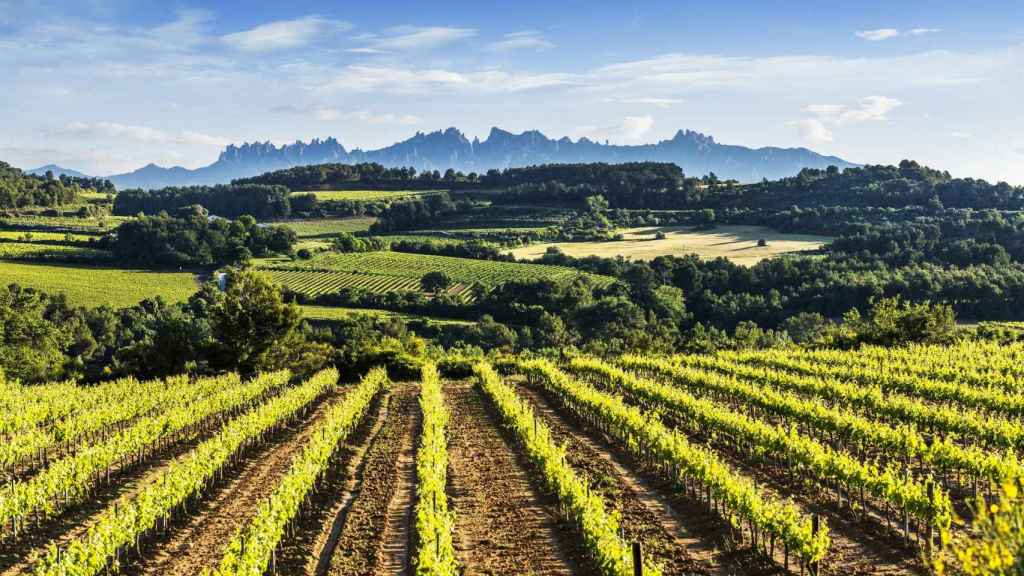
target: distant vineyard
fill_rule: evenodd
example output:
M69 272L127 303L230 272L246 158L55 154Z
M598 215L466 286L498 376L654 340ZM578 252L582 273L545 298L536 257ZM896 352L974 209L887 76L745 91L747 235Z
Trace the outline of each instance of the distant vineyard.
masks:
M1019 555L1024 504L1022 405L1024 346L967 342L953 346L727 352L711 355L534 358L508 355L489 362L450 356L433 361L402 359L406 382L391 381L385 369L366 366L361 377L327 369L303 379L281 370L247 380L233 374L197 378L186 375L142 382L129 378L86 387L67 382L30 386L0 380L0 470L7 480L0 494L0 541L4 574L92 576L112 572L146 575L395 574L454 576L461 574L569 574L673 576L702 573L912 575L940 566L943 574L1007 575Z
M108 260L112 257L108 251L77 246L20 242L14 242L0 242L0 259L15 260L90 262Z
M466 284L480 283L486 287L513 280L535 280L540 279L563 280L585 275L599 284L607 285L613 282L613 278L582 273L570 267L478 260L453 257L380 251L364 253L326 253L308 261L299 261L269 265L269 269L305 270L388 276L419 280L424 274L434 271L444 271L453 281Z
M293 230L300 239L332 238L341 232L353 233L367 230L376 219L371 217L353 217L351 218L304 220L297 220L285 221L277 223Z
M89 234L65 232L55 232L28 230L0 230L0 241L15 241L50 244L66 244L70 245L79 244L86 244L91 240L95 240L97 236Z
M311 192L321 201L363 201L390 200L428 194L438 192L436 191L396 190L319 190ZM304 192L295 192L297 194Z
M292 291L313 297L323 294L333 293L345 288L360 289L375 293L410 291L420 291L419 279L406 277L358 273L323 271L295 270L267 270L266 272L273 281ZM458 284L450 289L449 293L458 294L465 291L465 285Z

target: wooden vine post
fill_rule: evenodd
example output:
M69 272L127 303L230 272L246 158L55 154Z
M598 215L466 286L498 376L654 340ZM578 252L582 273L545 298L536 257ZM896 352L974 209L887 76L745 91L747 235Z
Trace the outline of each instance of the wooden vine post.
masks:
M637 541L632 543L632 549L633 571L634 576L643 576L642 550L641 543Z

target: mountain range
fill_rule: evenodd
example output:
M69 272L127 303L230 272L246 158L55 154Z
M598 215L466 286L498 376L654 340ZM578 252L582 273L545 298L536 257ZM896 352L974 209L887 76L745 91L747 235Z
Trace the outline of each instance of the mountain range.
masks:
M56 176L64 175L79 178L86 178L86 175L78 171L61 167L53 164L47 164L47 165L26 171L24 173L39 176L45 176L48 172L52 172Z
M413 167L420 171L453 169L465 172L473 172L550 163L623 162L648 161L671 162L680 166L686 174L700 176L713 172L719 177L747 182L791 176L803 168L850 167L856 165L834 156L825 156L804 148L763 147L755 149L737 145L719 144L713 137L689 130L677 132L673 138L652 144L618 145L594 141L584 137L574 141L567 137L552 139L535 130L516 134L493 127L485 140L469 139L455 127L427 133L419 132L409 139L375 150L347 149L335 138L275 146L271 142L228 145L213 164L192 170L180 167L166 168L150 164L132 172L108 176L119 189L225 183L235 178L253 176L269 171L310 164L376 162L389 167Z

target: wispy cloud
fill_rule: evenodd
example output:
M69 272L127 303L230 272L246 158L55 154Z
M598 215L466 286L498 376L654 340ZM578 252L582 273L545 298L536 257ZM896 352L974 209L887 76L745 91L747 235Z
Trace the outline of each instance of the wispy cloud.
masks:
M439 90L472 90L486 92L516 92L564 85L572 82L572 75L559 73L536 74L508 72L500 69L488 69L472 72L462 72L440 68L420 69L416 68L360 65L351 65L346 67L327 83L321 86L319 90L330 92L338 91L365 92L376 90L401 94L429 92Z
M802 138L811 142L818 143L828 143L833 141L834 137L832 132L819 118L804 118L794 123L797 127Z
M626 116L621 123L611 126L602 127L596 126L579 126L574 131L574 137L586 137L590 139L632 142L638 142L653 129L655 121L653 117L648 115L640 116Z
M856 31L855 35L859 38L871 41L880 41L903 36L920 36L942 32L942 29L936 28L927 28L921 27L904 31L894 28L884 28L872 30Z
M503 39L489 44L485 47L485 51L494 52L502 52L527 49L528 50L540 51L556 47L556 44L544 38L541 32L533 30L522 31L506 34Z
M265 52L303 47L319 39L349 30L353 27L351 23L324 18L314 15L298 19L276 21L264 24L244 31L228 34L222 37L223 42L238 50L249 52Z
M477 36L477 30L470 28L442 27L422 27L400 26L390 28L384 31L384 34L371 39L369 47L382 51L399 51L435 48Z
M230 143L230 139L192 131L184 131L177 133L172 133L148 126L123 124L115 122L97 122L91 123L75 121L55 131L53 133L79 137L115 139L145 144L178 144L214 147L223 147Z
M852 105L844 104L813 104L804 107L802 111L810 115L794 123L803 138L816 143L834 142L834 128L846 125L872 121L882 121L887 119L889 113L903 105L899 99L883 96L869 96Z
M662 97L626 97L622 98L607 98L603 100L606 102L614 102L632 105L653 106L666 109L676 105L685 103L685 99Z
M289 105L273 107L270 112L276 113L311 117L319 121L351 120L367 124L378 124L413 125L420 123L421 119L413 114L383 113L376 113L365 109L346 112L338 108L329 106L313 106L305 107Z

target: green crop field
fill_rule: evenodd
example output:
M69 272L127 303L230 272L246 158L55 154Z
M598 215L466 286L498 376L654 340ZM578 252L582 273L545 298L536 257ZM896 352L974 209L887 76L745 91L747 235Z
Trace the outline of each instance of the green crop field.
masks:
M86 247L52 244L41 244L12 241L0 242L0 260L39 260L90 261L105 260L110 258L110 252Z
M367 230L377 219L372 217L353 217L349 218L310 220L299 220L278 222L272 223L284 226L295 231L300 239L312 239L333 237L340 232L354 233Z
M131 218L126 216L106 216L102 218L83 218L71 215L60 216L24 215L0 217L0 226L65 230L102 233L114 229L121 223Z
M424 274L434 271L443 271L455 282L466 284L478 283L489 286L512 280L527 279L549 279L560 280L582 275L579 271L566 267L534 264L491 261L442 256L415 254L383 251L345 254L328 252L306 261L265 260L262 267L274 269L344 272L360 275L371 275L410 279L417 282ZM612 283L612 278L595 275L588 275L596 281L605 284Z
M439 192L439 190L427 190L423 191L419 190L320 190L316 191L310 191L321 201L340 201L344 200L351 201L370 201L394 199L429 194Z
M0 230L0 241L9 240L9 241L38 242L53 244L84 243L97 237L93 235L80 233L19 230Z
M386 310L310 305L301 305L300 309L304 318L313 321L330 321L347 319L355 315L367 315L382 318L400 318L407 321L418 320L425 320L433 324L445 325L472 324L472 322L461 320L456 320L402 313Z
M115 307L123 307L133 305L146 298L161 296L170 301L184 301L199 288L194 274L189 272L158 272L87 266L42 264L32 263L0 262L0 282L4 285L12 283L34 288L50 293L65 293L72 304L92 307L105 304Z

